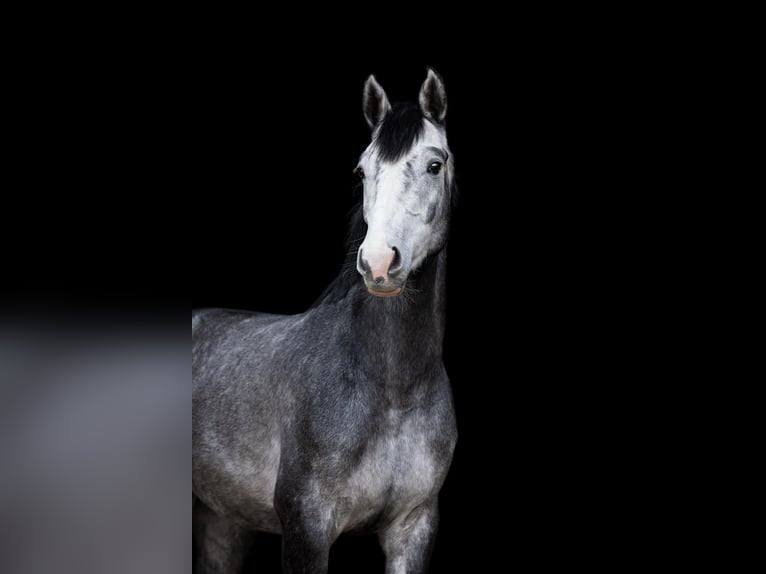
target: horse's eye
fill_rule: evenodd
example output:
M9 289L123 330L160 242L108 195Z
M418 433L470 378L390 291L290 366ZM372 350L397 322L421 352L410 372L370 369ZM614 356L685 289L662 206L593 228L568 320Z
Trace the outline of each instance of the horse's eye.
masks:
M442 163L441 162L437 162L435 161L430 164L427 169L427 172L431 174L438 174L440 171L442 167Z
M358 176L360 180L364 180L365 179L365 175L363 170L361 167L357 167L354 171L354 173Z

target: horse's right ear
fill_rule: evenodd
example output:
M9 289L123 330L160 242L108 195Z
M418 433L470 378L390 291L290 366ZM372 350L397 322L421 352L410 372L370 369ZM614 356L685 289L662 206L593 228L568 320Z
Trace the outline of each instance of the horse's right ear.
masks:
M425 116L431 119L438 124L443 124L446 115L447 107L447 99L444 84L440 76L431 68L428 68L427 77L421 88L419 99L420 106Z
M373 128L379 123L391 107L385 92L373 75L370 75L365 84L363 94L363 109L365 118L370 127Z

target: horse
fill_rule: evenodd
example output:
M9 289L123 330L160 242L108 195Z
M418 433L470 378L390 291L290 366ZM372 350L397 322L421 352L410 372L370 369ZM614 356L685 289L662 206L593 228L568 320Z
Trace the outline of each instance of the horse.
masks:
M355 168L362 185L362 203L352 217L347 264L310 309L295 316L222 309L192 310L193 448L193 531L197 552L196 573L236 573L241 569L254 532L280 533L284 573L327 573L330 547L341 533L376 533L386 558L386 574L426 573L438 526L438 495L449 470L457 438L452 392L442 355L445 320L446 247L450 216L456 192L453 162L444 127L448 100L442 78L429 68L416 103L393 104L372 74L363 88L363 114L371 129L371 140Z

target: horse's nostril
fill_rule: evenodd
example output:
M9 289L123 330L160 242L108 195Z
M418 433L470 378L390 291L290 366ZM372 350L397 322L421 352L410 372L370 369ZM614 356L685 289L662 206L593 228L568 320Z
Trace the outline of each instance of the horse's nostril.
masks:
M371 269L369 264L367 260L363 256L361 248L358 253L358 268L364 273L370 273Z
M401 256L399 250L395 247L391 248L394 252L394 256L389 269L389 274L394 274L401 270L401 263L402 265Z

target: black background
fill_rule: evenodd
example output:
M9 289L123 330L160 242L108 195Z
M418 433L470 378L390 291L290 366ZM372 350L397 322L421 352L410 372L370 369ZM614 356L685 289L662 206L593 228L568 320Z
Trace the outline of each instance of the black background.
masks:
M693 238L676 231L688 218L689 202L675 194L689 174L672 168L681 162L686 133L703 133L695 90L677 90L695 47L679 41L680 50L665 49L675 34L660 13L649 27L639 18L581 13L579 20L545 7L540 19L485 15L479 26L467 19L448 34L429 19L373 33L357 20L365 38L284 35L274 41L264 36L268 18L246 18L240 31L230 22L180 27L181 39L163 30L161 48L134 34L112 51L90 41L74 52L51 50L27 72L43 84L19 82L21 131L13 143L24 179L9 197L3 215L3 316L62 315L109 324L139 316L142 325L179 325L190 279L193 307L216 306L295 314L306 309L341 268L348 213L357 201L352 171L370 136L361 111L361 86L373 72L393 100L415 99L429 65L443 75L449 99L447 126L460 192L449 243L448 322L444 353L455 397L460 436L453 465L441 496L442 520L431 571L455 571L455 564L471 563L477 571L495 571L499 564L618 566L635 563L673 541L673 520L656 521L669 466L682 441L662 449L655 435L678 413L667 406L663 378L681 376L683 365L670 374L659 362L677 352L683 318L674 309L688 293L673 286L673 272L693 249ZM332 572L359 572L383 561L374 538L341 539L332 553ZM267 536L249 565L278 572L279 540ZM382 58L368 53L371 46L405 49ZM413 55L423 45L432 56Z
M542 566L603 561L631 544L624 522L645 496L639 492L627 501L621 491L642 473L627 460L638 430L623 427L641 396L637 383L644 374L641 358L634 355L635 334L626 335L625 326L643 311L635 290L652 290L634 269L642 264L631 230L642 210L644 175L635 167L643 152L619 130L633 131L644 113L633 105L638 87L605 56L585 49L575 53L537 51L535 59L454 60L449 58L354 61L324 54L275 63L234 58L207 62L196 86L199 109L188 136L198 150L189 171L195 192L191 223L192 305L240 308L281 313L303 312L340 270L349 211L360 200L352 171L370 136L361 112L361 91L367 74L374 73L392 101L415 100L429 65L443 75L448 95L447 131L456 166L460 198L452 217L448 274L448 324L444 354L455 398L460 436L453 465L441 496L442 523L432 562L434 572L449 571L458 559L491 565L510 557ZM358 572L361 564L383 564L375 539L340 538L331 556L332 572ZM279 539L266 536L249 562L278 570Z

